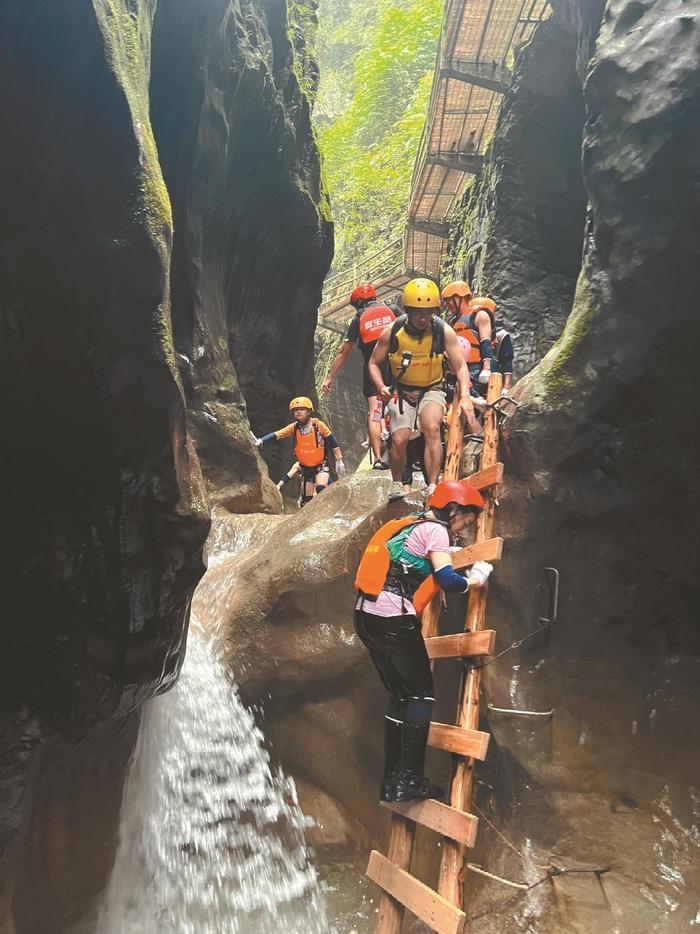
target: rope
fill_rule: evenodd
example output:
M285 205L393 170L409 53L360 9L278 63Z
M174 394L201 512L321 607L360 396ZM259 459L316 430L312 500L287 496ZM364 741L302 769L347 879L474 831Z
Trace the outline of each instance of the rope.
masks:
M472 803L474 808L488 825L522 861L523 857L521 852L495 825L478 805L473 801Z
M510 904L524 897L535 888L547 881L559 876L575 873L594 873L598 879L603 875L611 871L611 866L591 868L580 867L566 868L551 866L545 875L529 885L514 883L478 869L479 873L511 886L517 887L519 891L500 902L487 908L476 914L467 917L467 924L493 913L497 913ZM469 870L476 871L476 867L468 865Z
M467 917L466 922L467 924L501 910L512 903L526 896L528 892L551 878L548 872L546 875L512 895L495 905L493 905L476 914Z
M467 862L467 868L473 872L503 884L507 886L522 890L526 890L530 887L525 883L517 883L488 872L473 864Z
M469 666L474 670L478 670L486 668L514 649L518 648L530 639L541 634L551 628L554 623L548 622L524 637L514 642L509 646L486 661L479 664Z

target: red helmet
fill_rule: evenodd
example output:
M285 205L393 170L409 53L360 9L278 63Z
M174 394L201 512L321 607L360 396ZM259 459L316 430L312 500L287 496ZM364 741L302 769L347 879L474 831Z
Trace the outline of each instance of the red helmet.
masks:
M451 503L466 507L472 507L479 510L484 509L484 501L480 493L464 481L447 481L438 483L434 491L428 499L427 504L428 508L443 509Z
M350 296L350 303L355 306L364 301L376 299L376 291L373 285L367 283L363 283L355 287Z

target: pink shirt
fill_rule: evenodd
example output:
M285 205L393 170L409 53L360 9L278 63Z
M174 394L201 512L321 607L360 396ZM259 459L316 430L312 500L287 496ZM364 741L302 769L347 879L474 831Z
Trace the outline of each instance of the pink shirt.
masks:
M453 550L450 546L449 536L445 526L436 522L429 521L421 523L409 533L405 541L405 548L411 554L417 557L428 557L435 552L449 553ZM364 612L382 617L388 617L406 614L416 614L415 609L410 601L396 594L382 591L375 602L359 597L356 607L361 608Z

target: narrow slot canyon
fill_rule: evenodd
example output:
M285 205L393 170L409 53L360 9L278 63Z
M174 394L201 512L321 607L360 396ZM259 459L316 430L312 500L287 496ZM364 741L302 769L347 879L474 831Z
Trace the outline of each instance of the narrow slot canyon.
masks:
M323 386L355 313L344 290L328 299L333 282L383 282L375 256L383 247L418 236L412 211L450 11L469 7L432 0L58 0L0 4L0 111L6 132L0 152L0 341L5 445L0 470L7 502L0 665L0 934L379 934L380 888L364 875L371 850L387 854L392 812L379 804L387 693L353 624L357 565L372 536L386 523L427 509L424 478L416 469L407 498L389 503L393 471L368 469L367 395L361 354L353 345L327 392ZM472 804L480 827L468 863L517 887L465 870L462 930L491 934L675 934L700 924L700 757L695 740L700 709L699 530L700 380L692 353L700 340L700 12L692 0L553 0L522 42L512 40L501 64L485 60L487 86L506 82L488 111L473 167L451 197L441 229L439 270L402 267L379 300L402 306L404 284L424 274L440 288L462 279L497 305L496 322L513 336L515 405L498 424L503 480L487 490L502 547L489 582L486 629L495 631L495 654L481 672L478 729L491 736L484 762L476 762ZM297 456L297 428L275 444L296 399L307 397L341 453L324 490L282 480ZM466 658L436 659L434 723L453 724ZM435 890L445 838L420 825L410 873ZM438 619L439 635L462 634L471 595L448 594ZM430 747L426 772L448 788L457 757ZM478 471L481 442L468 434L457 456L460 477ZM557 621L547 624L553 605L545 568L558 572ZM402 932L434 931L408 910ZM492 0L494 30L511 0ZM453 546L479 541L474 526Z

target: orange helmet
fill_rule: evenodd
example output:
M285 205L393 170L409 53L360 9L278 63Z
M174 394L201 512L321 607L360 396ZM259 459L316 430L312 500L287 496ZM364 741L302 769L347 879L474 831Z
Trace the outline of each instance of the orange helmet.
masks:
M289 407L289 410L292 411L296 408L306 408L313 412L313 404L310 398L306 397L296 397L291 400Z
M441 510L453 503L460 506L483 510L484 506L484 501L480 493L474 488L464 482L456 481L443 481L438 483L434 491L428 499L427 507Z
M354 288L350 296L350 302L353 306L357 306L359 303L373 299L376 299L376 291L372 284L363 283Z
M496 303L491 298L485 297L476 297L471 300L470 307L473 311L485 310L495 314L497 309Z
M441 299L444 301L453 297L471 299L473 294L468 284L462 280L457 280L444 287L441 293Z

